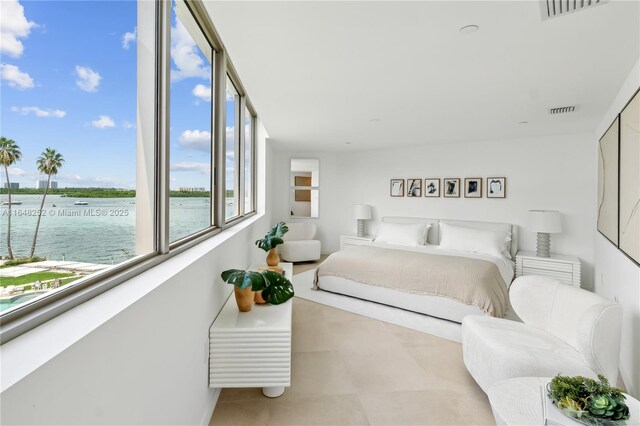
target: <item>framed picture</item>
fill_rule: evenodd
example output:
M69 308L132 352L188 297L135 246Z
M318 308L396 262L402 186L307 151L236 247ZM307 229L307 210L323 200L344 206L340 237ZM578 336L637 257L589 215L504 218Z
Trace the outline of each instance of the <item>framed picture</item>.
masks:
M506 198L506 177L488 177L486 180L487 190L487 195L486 193L487 198Z
M422 181L421 177L416 179L407 179L407 197L422 197Z
M424 197L440 197L440 178L426 178L424 185Z
M619 211L618 247L637 264L640 265L640 162L640 89L624 108L620 114L619 139Z
M598 194L597 203L597 230L614 244L618 246L618 215L619 193L618 179L619 169L618 159L619 157L619 119L618 116L600 139L598 149L598 183L597 190Z
M443 186L444 196L445 197L455 198L460 197L460 178L445 178L443 182Z
M464 194L465 198L482 198L482 178L465 178L465 185Z
M391 179L390 184L390 196L393 197L403 197L404 195L404 179Z

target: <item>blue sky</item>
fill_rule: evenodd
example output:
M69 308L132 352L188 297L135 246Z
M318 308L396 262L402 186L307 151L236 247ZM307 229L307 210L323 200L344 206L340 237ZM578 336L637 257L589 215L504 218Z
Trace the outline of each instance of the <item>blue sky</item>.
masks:
M38 177L35 164L37 156L48 146L64 154L66 161L57 178L60 186L94 186L135 188L136 50L135 32L137 17L137 7L135 1L32 1L2 0L2 50L0 54L1 72L0 131L2 136L15 140L21 148L24 158L11 168L11 180L31 188ZM188 33L174 16L172 23L171 152L171 187L192 186L209 188L209 172L210 154L207 141L211 132L211 102L206 90L210 87L210 64ZM233 118L228 107L227 127L233 126Z

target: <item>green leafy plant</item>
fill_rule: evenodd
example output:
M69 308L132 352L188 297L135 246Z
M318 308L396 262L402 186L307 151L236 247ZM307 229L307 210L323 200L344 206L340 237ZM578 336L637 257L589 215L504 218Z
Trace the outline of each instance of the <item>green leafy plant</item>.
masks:
M264 238L257 240L255 243L257 246L266 252L276 247L276 246L284 243L284 240L282 238L289 230L287 226L284 222L280 222L265 234Z
M558 375L552 379L548 387L548 395L557 407L574 417L588 424L597 425L613 425L617 421L623 421L629 418L629 409L625 402L625 397L619 389L610 386L608 381L603 375L598 375L598 381L580 376L568 377Z
M252 291L261 291L263 299L270 304L277 305L285 302L294 296L294 291L293 284L286 278L282 275L274 271L266 270L260 272L231 269L222 272L221 277L226 283L234 285L241 289L245 289L251 287Z

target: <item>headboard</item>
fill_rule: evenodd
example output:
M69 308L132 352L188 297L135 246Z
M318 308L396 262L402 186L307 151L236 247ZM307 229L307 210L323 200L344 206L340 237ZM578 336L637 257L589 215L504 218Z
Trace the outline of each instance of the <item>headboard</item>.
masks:
M427 239L429 244L438 245L440 241L439 224L443 223L477 229L482 229L495 231L507 228L511 230L512 237L509 248L513 260L518 250L518 226L513 224L490 222L453 220L425 218L407 217L383 217L381 222L394 223L419 223L432 224Z

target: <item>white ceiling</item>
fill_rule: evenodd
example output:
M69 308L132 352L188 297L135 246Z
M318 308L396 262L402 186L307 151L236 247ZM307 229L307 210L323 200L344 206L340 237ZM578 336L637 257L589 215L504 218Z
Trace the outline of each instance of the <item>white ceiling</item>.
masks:
M283 148L305 150L350 150L464 141L478 141L594 131L640 54L640 2L613 0L606 4L543 22L537 1L444 1L270 2L230 2L204 1L247 91L272 140ZM577 104L577 112L551 117L546 108ZM458 29L472 23L481 28L473 34L461 34Z

